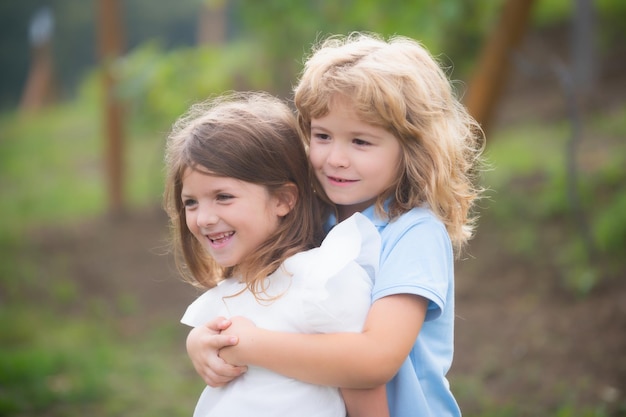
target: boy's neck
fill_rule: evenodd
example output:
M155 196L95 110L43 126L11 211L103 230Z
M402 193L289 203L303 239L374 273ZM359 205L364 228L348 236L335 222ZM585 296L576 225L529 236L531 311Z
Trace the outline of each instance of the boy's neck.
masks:
M339 223L345 220L357 212L352 207L342 206L338 206L337 209L337 223Z

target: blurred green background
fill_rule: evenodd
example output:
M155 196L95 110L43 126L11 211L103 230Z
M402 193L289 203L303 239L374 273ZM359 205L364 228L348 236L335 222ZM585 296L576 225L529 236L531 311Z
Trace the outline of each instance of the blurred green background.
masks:
M188 360L183 346L187 330L177 321L197 292L180 281L167 249L167 220L159 205L163 186L163 144L171 124L193 102L229 90L260 89L288 99L306 54L315 40L330 34L362 30L419 38L447 67L461 96L470 88L484 47L492 39L506 0L329 1L233 0L120 0L119 55L103 61L99 34L104 1L25 1L0 3L0 395L0 416L189 416L203 386ZM489 121L487 156L491 169L481 178L489 196L481 202L478 234L457 266L457 334L455 362L450 373L451 386L466 416L626 416L626 288L624 255L626 242L626 3L620 0L536 0L519 49L509 51L510 75ZM120 105L121 164L114 170L122 179L117 202L112 196L104 87L105 73L116 79L112 98ZM34 16L53 17L53 30L48 42L32 43ZM48 63L48 77L34 81L41 59ZM587 56L587 76L578 74L577 56ZM592 25L582 40L575 34L582 21Z

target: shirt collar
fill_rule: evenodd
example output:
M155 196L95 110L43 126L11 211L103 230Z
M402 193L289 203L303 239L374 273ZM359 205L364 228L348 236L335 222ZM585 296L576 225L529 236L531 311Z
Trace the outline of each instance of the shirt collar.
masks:
M364 216L368 218L380 231L390 222L387 218L382 218L376 214L375 203L361 212ZM324 227L327 234L333 226L334 227L337 223L337 219L335 214L331 213ZM392 199L387 199L384 204L385 211L388 211L389 204Z

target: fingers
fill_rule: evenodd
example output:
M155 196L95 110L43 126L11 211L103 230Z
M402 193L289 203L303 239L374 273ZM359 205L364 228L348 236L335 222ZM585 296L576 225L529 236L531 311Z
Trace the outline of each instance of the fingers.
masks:
M194 328L189 332L186 343L187 352L196 371L200 375L207 385L214 387L224 386L238 376L247 371L247 367L230 365L219 357L219 350L225 347L231 346L238 343L238 338L231 335L220 334L221 329L230 327L230 322L223 318L218 318L209 322L205 325Z
M224 386L248 370L246 367L237 367L229 365L224 362L220 365L214 364L208 367L208 365L197 371L207 385L213 387L219 387Z
M209 350L214 350L216 351L224 347L232 346L238 343L238 337L234 335L220 334L222 326L225 329L229 327L231 323L227 320L223 319L219 322L214 320L203 326L200 326L192 329L187 336L186 345L188 353L201 352Z
M218 333L223 330L227 329L231 324L231 321L225 318L220 316L210 321L205 324L205 327L213 332Z
M190 337L196 337L198 338L197 342L206 353L210 350L211 351L217 351L225 347L236 345L238 342L238 337L234 335L218 334L213 334L200 331L192 336L190 331Z
M210 359L204 368L203 366L202 372L199 372L206 384L212 387L220 387L225 385L242 374L247 371L247 367L233 366L216 357Z

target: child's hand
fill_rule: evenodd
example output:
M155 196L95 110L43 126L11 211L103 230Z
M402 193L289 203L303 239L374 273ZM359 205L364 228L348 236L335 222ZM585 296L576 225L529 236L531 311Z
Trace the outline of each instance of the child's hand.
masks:
M223 329L221 333L222 335L227 336L236 337L238 346L240 341L246 341L250 338L254 338L253 333L255 329L257 329L256 325L250 320L244 317L238 316L230 318L230 325ZM228 363L237 364L247 363L242 361L240 355L239 356L240 351L235 344L229 345L220 350L219 356Z
M218 317L203 326L197 327L191 330L187 338L186 345L188 354L196 371L209 386L214 387L218 387L223 386L246 371L247 367L235 366L231 365L224 361L219 355L219 350L224 347L234 345L238 343L238 338L231 335L220 334L220 332L230 326L230 321L222 317Z

